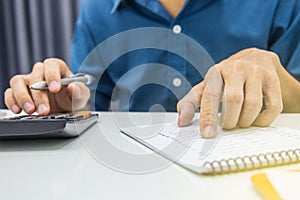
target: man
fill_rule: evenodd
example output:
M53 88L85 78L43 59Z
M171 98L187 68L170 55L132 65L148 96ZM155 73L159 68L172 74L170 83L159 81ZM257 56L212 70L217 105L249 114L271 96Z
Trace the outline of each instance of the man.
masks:
M77 72L86 57L97 45L114 35L131 29L145 27L159 27L173 30L174 34L183 33L195 40L204 47L217 64L210 69L205 77L194 76L195 72L190 64L172 53L148 49L130 53L119 58L104 72L102 79L97 88L95 106L97 110L108 110L110 106L111 95L120 78L135 67L147 63L162 63L170 66L185 76L194 87L177 105L179 126L185 126L189 124L194 115L195 110L200 106L200 125L202 135L207 138L215 136L218 119L219 102L222 98L222 109L221 126L226 129L237 127L248 127L252 125L267 126L282 112L300 112L300 44L300 0L268 0L262 1L240 0L150 0L83 0L73 43L73 71ZM23 109L29 114L35 111L44 116L50 112L72 111L72 103L74 109L80 109L85 106L90 96L88 88L80 83L74 83L63 89L60 84L60 79L73 74L62 60L54 59L48 59L41 63L35 64L31 73L26 75L17 75L11 79L11 87L5 93L5 100L7 107L17 114ZM175 111L177 100L172 91L157 85L146 85L133 92L128 90L130 81L118 88L121 94L128 92L130 97L129 110L136 111L147 111L155 104L161 104L168 111ZM28 90L28 86L41 80L45 80L49 86L49 92ZM175 90L181 91L180 84L173 75L166 75L166 79ZM147 72L142 72L129 80L142 80L147 77Z

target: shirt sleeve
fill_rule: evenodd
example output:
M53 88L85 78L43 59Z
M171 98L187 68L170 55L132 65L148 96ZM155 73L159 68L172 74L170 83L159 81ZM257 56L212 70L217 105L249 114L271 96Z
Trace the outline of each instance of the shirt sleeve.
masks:
M85 59L95 46L95 43L91 32L89 29L88 24L86 18L87 1L81 1L80 11L79 16L77 20L74 34L72 44L71 54L72 64L71 68L73 72L73 73L77 73L79 70L81 65Z
M72 43L72 47L71 54L72 64L71 69L73 73L83 72L87 72L91 74L96 74L92 71L96 69L92 68L86 69L90 66L85 66L85 61L93 50L97 45L97 43L90 28L90 24L94 22L92 18L88 15L89 11L89 7L92 6L93 1L81 1L81 6L79 16L77 20L74 34ZM109 108L110 100L110 96L100 90L99 87L91 85L90 88L92 95L88 105L91 110L97 109L95 110L107 111ZM106 84L101 84L101 88L106 89L107 91L107 86L111 85L111 83ZM105 80L110 78L104 77ZM106 74L102 75L106 77Z
M275 13L274 18L271 34L270 44L269 50L273 51L273 52L277 53L280 58L282 65L286 68L288 72L292 75L300 82L300 1L296 0L291 0L287 1L283 0L279 2L277 9Z

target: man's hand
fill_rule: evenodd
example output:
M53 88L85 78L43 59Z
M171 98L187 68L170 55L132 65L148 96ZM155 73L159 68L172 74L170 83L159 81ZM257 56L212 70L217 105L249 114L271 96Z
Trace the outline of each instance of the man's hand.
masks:
M204 81L197 85L178 103L177 108L179 114L178 123L179 126L185 126L189 125L194 115L195 110L200 106L200 127L202 136L206 138L211 138L215 137L218 123L218 114L220 101L222 100L222 115L219 123L222 128L227 129L231 129L237 126L242 127L248 127L252 125L259 126L269 126L283 110L283 104L280 81L278 75L278 71L282 69L278 56L274 53L257 49L247 49L241 51L218 64L212 67L208 72Z
M10 87L5 92L5 103L7 107L15 113L20 113L23 109L28 114L32 114L34 111L41 115L46 115L50 113L70 111L82 109L86 104L90 96L89 89L82 83L71 83L66 87L62 87L60 82L62 78L70 77L72 73L64 62L58 59L48 59L41 63L37 63L35 64L31 73L24 75L15 75L10 81ZM28 89L35 82L46 81L50 91L41 91Z

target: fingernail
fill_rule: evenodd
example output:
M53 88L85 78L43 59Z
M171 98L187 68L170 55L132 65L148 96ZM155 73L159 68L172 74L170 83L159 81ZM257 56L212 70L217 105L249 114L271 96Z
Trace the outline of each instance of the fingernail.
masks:
M57 90L59 86L58 82L56 81L52 81L51 83L50 81L49 88L51 90Z
M45 104L40 104L38 107L38 113L41 114L45 113L47 110L47 108Z
M14 104L11 108L14 113L18 113L19 112L21 108L18 106Z
M23 107L25 108L23 109L27 112L29 112L33 110L34 108L35 107L31 104L32 103L26 102Z
M205 138L214 138L216 136L216 132L214 127L212 126L206 126L204 129L204 134Z

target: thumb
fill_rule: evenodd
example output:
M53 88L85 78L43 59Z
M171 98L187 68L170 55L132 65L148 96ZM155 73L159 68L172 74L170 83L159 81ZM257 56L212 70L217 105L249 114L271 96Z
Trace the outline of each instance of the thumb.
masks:
M71 98L72 104L72 110L77 110L81 109L85 107L90 97L90 92L87 86L80 82L76 82L69 84L68 87L67 87L70 100Z
M178 120L178 126L182 127L184 126L188 126L191 122L194 116L195 110L199 107L203 91L204 87L204 82L201 82L201 83L193 87L189 93L177 104Z

